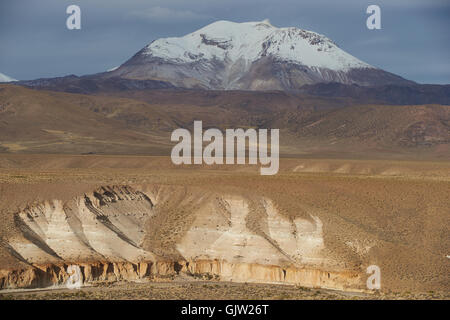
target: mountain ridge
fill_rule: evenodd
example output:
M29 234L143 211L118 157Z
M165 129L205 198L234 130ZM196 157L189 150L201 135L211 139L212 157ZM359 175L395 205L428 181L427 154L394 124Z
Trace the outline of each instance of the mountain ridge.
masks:
M312 155L310 156L339 155L346 157L389 157L448 159L449 151L450 106L434 105L424 105L392 106L358 103L351 99L335 98L317 98L277 91L269 92L239 91L163 90L141 90L93 95L86 95L40 90L31 90L12 84L0 86L0 114L2 121L0 128L0 153L6 153L129 154L168 155L173 144L170 140L170 133L177 128L191 128L195 120L202 120L205 128L280 128L280 155Z

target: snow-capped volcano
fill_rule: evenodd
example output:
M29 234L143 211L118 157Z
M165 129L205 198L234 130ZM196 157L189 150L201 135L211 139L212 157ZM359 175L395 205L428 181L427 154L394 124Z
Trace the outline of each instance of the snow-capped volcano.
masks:
M371 66L357 59L338 48L336 44L324 36L316 33L296 28L276 28L266 20L262 22L235 23L226 21L218 21L190 34L180 38L165 38L154 41L144 49L143 55L147 55L161 58L178 63L189 63L206 59L210 60L215 59L225 62L235 63L240 60L250 64L266 56L271 56L275 59L305 65L310 67L327 68L333 70L347 70L351 68L366 67L371 68Z
M115 76L137 79L154 79L167 80L178 86L214 89L247 89L254 90L277 89L296 89L303 85L324 82L338 82L348 84L370 85L409 82L402 78L376 68L354 57L341 49L330 39L317 33L293 27L285 28L274 27L268 20L257 22L236 23L227 21L218 21L183 37L164 38L153 41L111 74Z
M0 73L0 83L10 82L17 81L17 80L6 75L2 73Z

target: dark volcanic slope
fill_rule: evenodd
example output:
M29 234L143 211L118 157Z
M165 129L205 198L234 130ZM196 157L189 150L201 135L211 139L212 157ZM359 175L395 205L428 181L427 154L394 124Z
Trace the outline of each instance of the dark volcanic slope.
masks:
M120 77L139 80L148 79L161 79L173 84L174 86L198 89L221 90L250 90L254 91L277 90L295 91L306 85L311 84L335 82L348 85L355 84L366 86L389 85L414 85L414 82L380 69L370 68L360 68L347 71L335 71L324 68L316 68L285 61L281 61L272 57L264 57L254 62L248 70L238 76L230 75L230 69L239 69L239 66L229 66L222 62L214 60L210 61L198 61L186 63L178 63L147 55L140 51L116 70L109 73L104 73L104 77Z
M344 97L357 99L362 102L375 102L389 104L405 105L412 104L426 104L430 103L450 105L450 85L430 85L432 84L421 85L417 84L413 85L388 85L369 87L365 87L356 85L346 85L338 83L321 83L313 85L306 85L300 88L299 92L322 97Z
M14 84L16 84L31 88L45 90L59 91L73 93L89 94L102 92L106 93L129 90L159 89L174 88L174 86L167 82L156 80L135 80L116 77L103 78L102 74L79 77L74 75L64 76L66 77L50 78L23 81L19 81Z
M318 97L335 98L349 98L360 103L368 104L366 103L400 105L425 104L437 104L450 105L450 85L422 85L418 84L402 85L360 86L355 84L351 85L333 82L309 85L305 85L296 90L287 91L291 94L300 93ZM116 77L111 77L105 73L101 74L79 77L72 75L64 77L32 80L15 82L15 84L30 88L41 90L48 90L73 93L92 94L104 94L125 95L127 91L162 89L176 89L170 82L157 80L139 80ZM211 90L207 91L211 91L213 96L219 91ZM196 90L200 92L206 92L206 90ZM229 92L236 92L236 90L230 90ZM181 90L187 89L179 88Z

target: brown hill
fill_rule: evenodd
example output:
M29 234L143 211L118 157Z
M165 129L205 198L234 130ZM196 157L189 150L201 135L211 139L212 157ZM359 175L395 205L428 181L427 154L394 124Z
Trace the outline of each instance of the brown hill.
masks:
M203 127L234 128L279 128L281 132L280 142L282 155L300 155L358 157L377 157L448 158L450 135L450 106L433 105L405 106L362 105L351 99L337 98L321 98L282 92L267 92L168 90L125 91L96 96L32 90L12 85L1 85L0 90L0 151L5 152L46 153L88 153L168 155L171 147L170 134L173 129L180 127L191 128L194 120L203 120Z

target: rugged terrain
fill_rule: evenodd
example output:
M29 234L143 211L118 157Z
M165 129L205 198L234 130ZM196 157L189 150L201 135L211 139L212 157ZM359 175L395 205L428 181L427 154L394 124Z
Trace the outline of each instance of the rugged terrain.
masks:
M137 90L94 95L84 95L32 90L12 85L0 85L0 148L1 152L80 154L84 153L168 155L173 144L170 140L170 133L178 127L192 128L194 120L203 120L203 128L215 127L223 130L227 128L280 128L280 153L285 156L381 159L448 159L450 155L450 107L445 105L425 105L391 106L361 102L346 98L322 98L276 91L269 92L165 90Z

